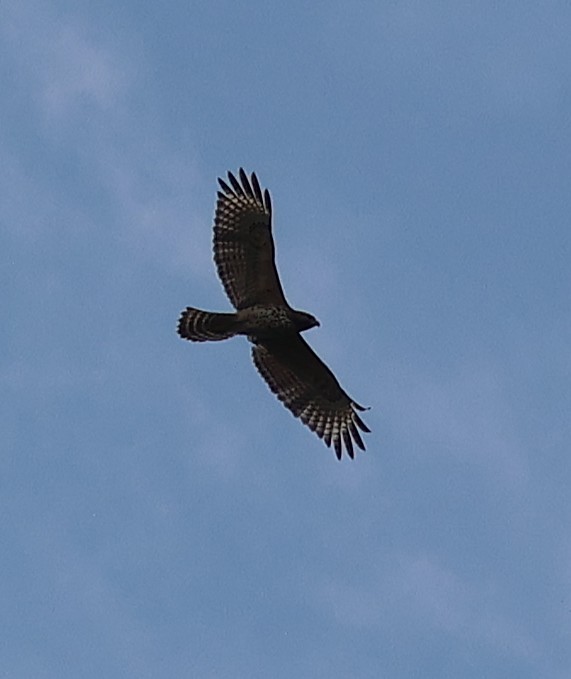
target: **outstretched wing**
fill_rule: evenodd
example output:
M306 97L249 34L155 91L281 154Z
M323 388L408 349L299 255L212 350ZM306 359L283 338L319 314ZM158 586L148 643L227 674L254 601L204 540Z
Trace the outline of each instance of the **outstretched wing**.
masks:
M250 180L244 170L239 169L239 182L232 173L228 173L229 184L222 179L218 180L222 190L218 192L214 229L214 258L221 281L232 304L238 310L258 304L287 305L275 264L275 252L271 229L271 199L267 189L262 193L257 177L253 172Z
M350 458L354 457L353 441L361 449L366 450L359 431L370 432L355 410L366 410L352 400L343 390L334 375L299 334L294 338L265 341L258 344L252 350L253 360L258 370L271 389L289 410L329 445L333 444L337 458L341 460L343 444Z

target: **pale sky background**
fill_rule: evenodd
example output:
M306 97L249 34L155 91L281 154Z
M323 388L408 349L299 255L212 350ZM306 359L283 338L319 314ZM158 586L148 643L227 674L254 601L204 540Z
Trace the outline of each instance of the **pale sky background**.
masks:
M3 322L1 354L0 581L0 677L15 679L215 678L564 679L571 677L571 317L569 263L571 256L571 3L551 1L231 2L6 2L0 4L0 192ZM367 452L340 462L272 396L252 365L244 338L205 346L180 341L174 330L185 305L230 310L212 262L210 241L217 177L243 166L272 191L279 268L289 302L318 316L322 325L305 336L356 400L369 406Z

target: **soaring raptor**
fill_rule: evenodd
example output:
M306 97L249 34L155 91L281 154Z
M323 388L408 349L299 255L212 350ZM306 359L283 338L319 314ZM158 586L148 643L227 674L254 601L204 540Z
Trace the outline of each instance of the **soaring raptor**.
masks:
M354 443L361 449L366 450L359 431L370 432L357 413L366 409L352 400L342 388L331 371L304 340L300 333L320 324L312 314L292 309L286 300L275 264L275 251L271 228L272 209L270 195L266 188L263 193L255 173L250 177L240 168L239 180L229 171L228 183L220 178L214 225L214 257L220 279L231 302L236 309L236 313L214 313L188 307L183 311L178 324L178 333L182 338L193 341L217 341L244 334L253 345L252 353L254 364L270 388L289 410L329 445L333 444L337 458L341 459L344 446L350 458L354 457Z

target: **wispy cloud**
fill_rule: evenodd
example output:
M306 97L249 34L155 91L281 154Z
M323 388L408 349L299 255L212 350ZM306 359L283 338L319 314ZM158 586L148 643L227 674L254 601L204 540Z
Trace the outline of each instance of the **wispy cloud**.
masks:
M443 633L450 638L492 647L504 654L527 658L535 655L538 650L534 641L521 626L502 611L497 601L493 585L467 581L429 554L402 554L386 560L375 577L367 580L361 572L359 584L327 577L316 589L316 599L340 624L368 631L378 630L390 631L395 636L431 631Z
M105 42L72 13L57 15L55 9L40 3L28 3L24 5L8 1L4 7L5 20L1 27L6 53L6 57L19 75L30 97L39 108L45 126L68 126L81 117L86 121L93 120L104 112L113 110L124 100L126 91L133 79L134 71L129 68L129 61L112 42Z
M175 270L192 267L191 275L203 276L211 268L209 247L195 247L196 234L204 231L212 216L196 206L196 194L201 188L191 146L173 147L166 132L157 126L152 103L144 98L144 66L118 44L89 29L83 22L71 15L61 17L45 8L9 3L9 18L3 28L9 58L27 88L24 94L38 117L45 146L52 150L54 167L58 165L58 153L63 149L80 159L84 175L93 175L93 192L99 192L113 211L105 217L130 245L135 254L145 259L160 259ZM20 182L25 181L28 186L15 194L48 193L37 176L33 186L25 167L20 166ZM74 201L70 195L67 200L59 201L61 210L69 210ZM18 182L18 176L12 172L12 182ZM37 208L45 215L45 204Z
M524 490L528 479L527 452L518 434L516 419L499 366L478 364L469 362L452 373L449 369L438 374L422 375L417 368L413 371L404 367L393 369L385 364L386 374L392 375L392 389L385 405L388 421L399 430L398 438L409 442L411 449L424 456L429 449L432 455L449 456L477 469L488 479L493 479L517 494Z
M335 59L337 68L350 72L357 68L366 70L379 82L390 78L397 70L410 84L411 90L428 85L440 96L453 96L455 108L460 107L469 115L484 111L490 116L533 117L557 110L566 86L566 8L561 8L561 22L553 21L556 11L546 11L543 6L528 4L522 7L448 2L429 4L414 0L391 4L364 3L364 11L357 13L339 3L329 10L320 38L331 48L326 51ZM448 68L451 54L456 55L455 69ZM359 50L353 46L356 33L359 37Z

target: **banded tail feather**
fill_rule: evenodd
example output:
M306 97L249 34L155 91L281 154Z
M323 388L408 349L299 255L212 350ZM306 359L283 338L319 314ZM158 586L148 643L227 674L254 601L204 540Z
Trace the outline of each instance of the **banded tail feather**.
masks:
M221 313L209 312L190 307L187 307L182 313L178 325L178 334L183 338L192 341L218 341L228 339L236 334L235 330L236 314L232 313Z

